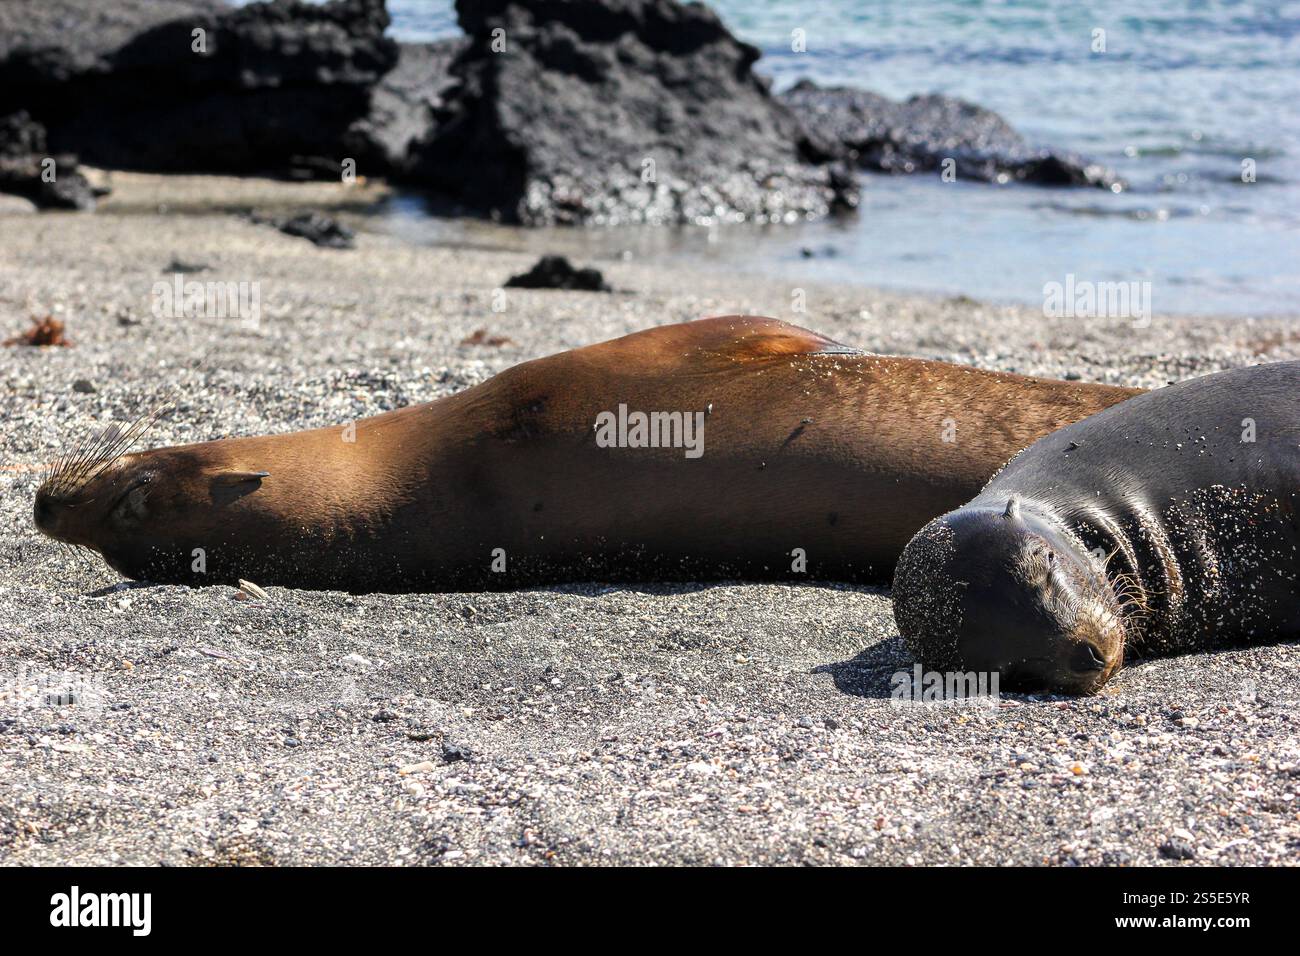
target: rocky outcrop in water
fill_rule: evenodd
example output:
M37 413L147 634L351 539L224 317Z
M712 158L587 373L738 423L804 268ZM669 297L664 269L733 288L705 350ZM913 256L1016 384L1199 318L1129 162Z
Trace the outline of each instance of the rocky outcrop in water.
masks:
M464 38L401 46L383 35L390 21L383 0L337 0L323 5L287 0L231 8L222 0L6 0L0 4L0 117L22 111L47 134L45 147L60 155L58 186L31 178L38 155L11 149L4 158L7 187L44 205L85 205L90 187L73 172L71 153L96 166L179 172L207 171L337 178L350 157L358 174L388 176L429 190L459 208L529 225L561 223L796 221L856 206L854 167L883 172L933 171L951 157L958 179L1118 188L1112 172L1072 156L1034 150L996 113L936 94L895 102L866 91L801 84L777 98L753 69L759 51L733 37L708 7L656 0L456 0Z
M1035 150L998 114L962 100L937 94L913 96L901 103L868 91L845 87L821 87L805 79L779 97L815 135L838 144L858 167L874 172L909 173L938 170L945 159L952 158L957 179L991 182L1016 181L1047 186L1092 186L1111 189L1123 186L1111 170L1071 155Z
M412 176L423 185L446 194L468 208L524 224L653 222L788 221L819 216L857 204L852 173L832 163L834 149L809 134L752 70L759 51L735 39L708 7L658 0L457 0L458 20L470 40L450 68L456 85L444 94L434 133L417 148Z
M7 46L0 62L0 114L22 107L47 128L51 149L76 152L89 164L162 171L282 172L292 167L336 169L341 158L369 148L368 160L384 154L380 144L367 141L358 125L371 114L371 91L398 61L398 45L383 34L390 21L383 0L339 0L320 6L294 0L229 9L213 4L162 2L159 10L185 15L159 23L149 8L115 2L104 5L128 19L134 11L149 25L108 51L108 39L86 35L68 10L68 36L60 45L39 31ZM120 26L110 36L116 41L129 30Z
M0 118L0 192L21 196L41 208L94 209L96 194L90 183L79 170L76 157L71 155L50 155L46 142L46 131L25 112L21 111Z

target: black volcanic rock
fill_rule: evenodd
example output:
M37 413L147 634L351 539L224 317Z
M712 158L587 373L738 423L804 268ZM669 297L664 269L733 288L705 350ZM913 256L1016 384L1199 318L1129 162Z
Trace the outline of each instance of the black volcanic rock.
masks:
M11 69L23 64L30 69L27 75L5 74L6 81L13 84L21 80L39 84L64 82L81 74L106 68L108 57L128 41L146 29L168 21L214 13L230 9L225 0L1 0L0 5L0 66L8 62Z
M434 133L416 149L412 178L476 211L527 224L649 222L784 221L819 216L857 203L852 172L828 163L835 149L812 138L751 70L759 51L735 39L707 6L664 0L456 0L460 24L470 40L450 68L457 85L445 93Z
M278 225L279 230L288 235L307 239L316 245L327 248L344 249L355 248L355 234L352 229L321 213L309 212L295 215L282 221Z
M506 287L534 289L554 289L607 292L612 291L599 270L589 267L577 269L563 256L549 255L543 257L527 272L512 277L505 283Z
M306 239L320 247L338 249L351 249L355 247L355 232L351 229L331 217L319 212L309 211L285 217L265 216L255 213L250 216L251 221L258 224L272 226L287 235Z
M962 100L936 94L914 96L900 103L868 91L845 87L822 87L803 79L780 97L815 135L840 145L856 165L869 171L889 173L927 172L939 169L944 158L954 159L956 178L990 182L1018 181L1047 186L1093 186L1110 189L1121 183L1111 170L1073 156L1035 150L998 114Z
M50 148L78 153L87 164L164 171L280 172L293 166L332 169L359 147L354 125L371 113L371 90L398 60L398 44L383 35L390 21L383 0L338 0L324 5L282 0L232 9L205 10L151 25L110 52L78 39L74 23L66 49L30 42L11 46L0 64L0 112L25 108L48 129ZM193 30L205 30L206 52L196 52Z
M34 155L47 155L46 130L24 111L19 111L0 118L0 158L12 159Z
M22 110L0 118L0 192L23 196L42 208L94 209L96 195L89 182L79 170L76 158L71 155L50 155L47 149L45 129Z
M352 155L363 156L362 167L377 167L399 176L409 170L411 146L431 137L435 113L442 104L442 96L453 83L449 66L466 45L464 38L457 37L430 43L400 44L397 65L371 90L370 114L354 123L349 133Z

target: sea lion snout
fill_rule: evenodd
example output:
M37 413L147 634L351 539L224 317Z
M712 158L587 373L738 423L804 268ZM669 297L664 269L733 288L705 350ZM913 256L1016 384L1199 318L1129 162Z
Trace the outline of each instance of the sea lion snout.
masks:
M59 513L52 496L44 485L37 491L33 505L33 519L36 526L41 532L50 537L59 538Z
M1009 690L1094 694L1119 667L1124 641L1123 626L1112 591L1090 556L1059 528L1015 499L1001 508L964 508L935 520L910 543L899 562L894 584L895 615L902 637L929 667L999 674L999 687Z
M223 462L210 461L192 448L172 448L125 454L91 468L79 469L63 466L38 489L33 503L33 521L40 532L63 543L87 547L99 553L111 567L128 577L185 581L193 550L231 539L231 502L256 489L268 473L232 469Z
M54 473L38 488L33 501L32 512L34 525L45 535L63 543L86 546L98 551L106 519L121 502L126 491L134 488L130 463L136 456L122 456L114 460L83 468L57 467Z

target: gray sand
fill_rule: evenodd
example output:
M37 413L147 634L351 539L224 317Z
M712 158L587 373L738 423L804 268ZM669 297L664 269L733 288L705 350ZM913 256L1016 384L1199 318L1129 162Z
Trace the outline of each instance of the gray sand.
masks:
M1000 707L900 706L889 700L890 674L911 664L896 635L887 591L838 585L577 586L509 594L362 595L270 589L270 602L236 600L234 589L126 585L97 559L78 559L33 532L29 513L38 465L97 423L130 418L166 396L179 408L149 439L161 444L330 424L451 393L519 361L651 326L725 312L756 312L789 319L856 346L1033 373L1150 385L1251 362L1300 357L1296 322L1156 318L1149 330L1110 320L1046 320L1037 311L806 284L807 313L791 312L793 284L600 261L617 294L510 291L505 312L492 312L492 292L535 257L512 252L411 247L391 238L362 234L355 252L329 251L226 214L184 216L113 212L0 217L0 338L49 311L65 320L75 348L0 350L4 411L0 511L0 859L13 864L578 863L1172 863L1294 862L1300 842L1300 652L1288 645L1156 661L1125 670L1097 699L1004 698ZM260 282L262 322L253 330L232 319L158 319L150 313L150 291L173 256L212 267L192 279ZM458 344L479 327L514 340L501 348ZM44 698L61 689L80 695L72 705Z

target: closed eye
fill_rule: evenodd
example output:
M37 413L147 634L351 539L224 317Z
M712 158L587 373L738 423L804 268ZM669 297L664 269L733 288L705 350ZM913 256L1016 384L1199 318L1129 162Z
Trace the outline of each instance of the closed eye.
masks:
M153 477L152 473L147 473L138 477L126 487L124 491L118 496L109 512L115 512L121 509L127 501L129 495L137 489L147 485L152 481Z

